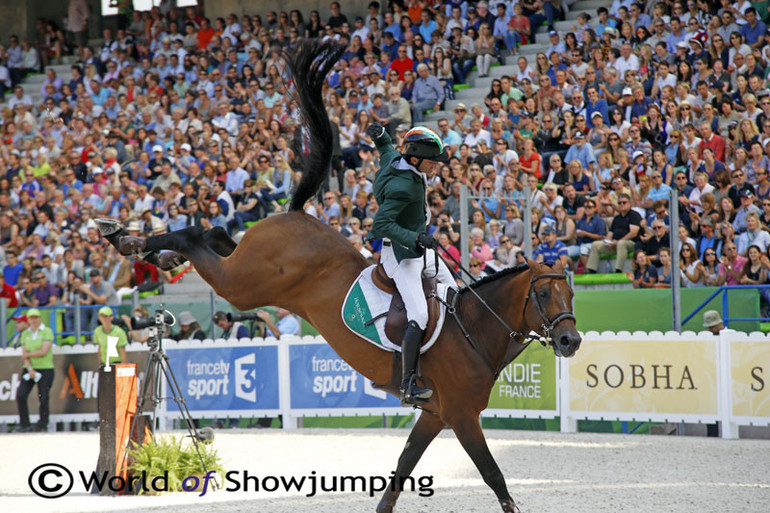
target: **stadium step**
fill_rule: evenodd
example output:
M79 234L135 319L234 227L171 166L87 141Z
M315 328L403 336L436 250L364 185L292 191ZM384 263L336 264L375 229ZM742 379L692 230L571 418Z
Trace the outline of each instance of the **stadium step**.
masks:
M598 19L596 9L571 9L566 15L566 20L569 21L576 20L580 13L585 13L590 14L591 18L592 26Z
M564 33L572 31L572 26L575 25L575 20L569 19L565 21L557 21L554 23L554 27L561 35L563 40ZM546 35L548 32L548 27L544 25L538 26L537 35L538 41L542 38L541 34ZM595 27L598 23L598 18L592 15L592 19L589 25Z
M595 12L598 8L603 6L609 9L612 3L607 0L580 0L569 6L570 11L587 10Z
M63 64L61 65L51 65L45 68L46 70L50 68L54 70L59 78L62 78L62 80L67 80L71 79L71 74L70 69L71 65L67 64ZM36 73L38 74L29 75L24 79L23 83L36 83L41 84L47 80L47 75L44 73Z

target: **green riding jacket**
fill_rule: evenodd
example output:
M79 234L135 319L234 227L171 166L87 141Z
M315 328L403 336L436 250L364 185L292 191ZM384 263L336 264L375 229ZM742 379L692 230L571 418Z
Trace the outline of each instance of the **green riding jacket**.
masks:
M367 237L367 241L385 237L392 241L394 254L399 263L404 259L421 257L423 253L416 243L417 236L425 231L427 223L426 204L426 183L422 175L410 169L401 169L397 167L401 161L401 155L393 146L390 136L386 132L374 142L380 155L380 169L377 174L373 186L373 192L380 208L375 216L372 228Z

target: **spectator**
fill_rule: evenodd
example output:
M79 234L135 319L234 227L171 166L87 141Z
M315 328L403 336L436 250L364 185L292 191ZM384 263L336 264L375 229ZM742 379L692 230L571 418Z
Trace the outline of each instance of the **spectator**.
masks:
M566 245L557 239L555 229L547 225L542 231L543 241L537 247L533 254L536 262L552 266L559 262L564 268L568 268L569 260Z
M629 252L633 250L635 242L638 240L640 228L641 218L637 212L631 209L631 200L629 195L621 192L618 196L618 213L613 220L606 238L592 243L587 265L588 273L597 273L600 255L605 254L616 254L615 272L622 273Z
M626 272L626 276L632 283L634 288L655 288L658 283L659 279L657 271L653 265L649 263L646 252L642 249L637 249L634 253L632 263L632 272Z
M228 316L223 311L219 311L214 314L213 320L214 324L220 328L223 332L221 338L228 339L232 338L241 339L250 337L249 329L239 321L231 321Z
M114 324L114 314L112 308L103 305L98 311L98 316L99 326L96 327L93 334L93 341L99 348L99 365L121 363L125 363L127 359L125 346L126 347L128 343L128 337L125 331L120 327ZM118 339L116 345L117 354L108 358L109 346L109 338L114 337Z
M737 247L734 242L729 241L724 244L723 249L724 253L720 261L719 271L717 284L720 286L724 284L729 285L739 285L743 272L743 268L749 260L737 254Z
M23 331L20 340L22 348L22 364L25 370L18 388L16 398L20 420L18 431L22 432L33 431L44 432L48 430L50 390L54 376L54 367L52 347L54 338L52 331L41 322L41 314L38 309L32 308L26 312L29 328ZM37 385L40 408L39 413L39 420L35 426L30 425L29 413L27 399L35 385Z
M180 333L174 337L177 340L203 340L206 338L197 321L190 311L185 310L176 317L180 327Z

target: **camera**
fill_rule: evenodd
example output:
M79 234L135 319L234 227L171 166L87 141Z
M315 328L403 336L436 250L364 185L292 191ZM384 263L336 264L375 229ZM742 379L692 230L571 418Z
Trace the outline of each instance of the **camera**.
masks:
M245 313L231 312L226 314L228 322L256 321L260 321L256 313Z
M174 325L174 320L172 316L164 310L157 310L154 317L133 317L131 320L132 329L137 330L153 327L164 325Z

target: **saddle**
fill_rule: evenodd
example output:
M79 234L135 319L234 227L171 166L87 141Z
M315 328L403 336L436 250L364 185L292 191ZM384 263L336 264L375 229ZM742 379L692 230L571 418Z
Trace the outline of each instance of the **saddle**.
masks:
M408 322L406 308L393 280L387 276L382 264L378 264L372 272L372 282L382 291L392 295L390 306L386 318L385 333L389 340L400 347ZM436 328L439 319L440 307L438 299L430 294L436 290L437 279L422 277L422 285L428 308L428 321L422 342L423 344L430 340Z

